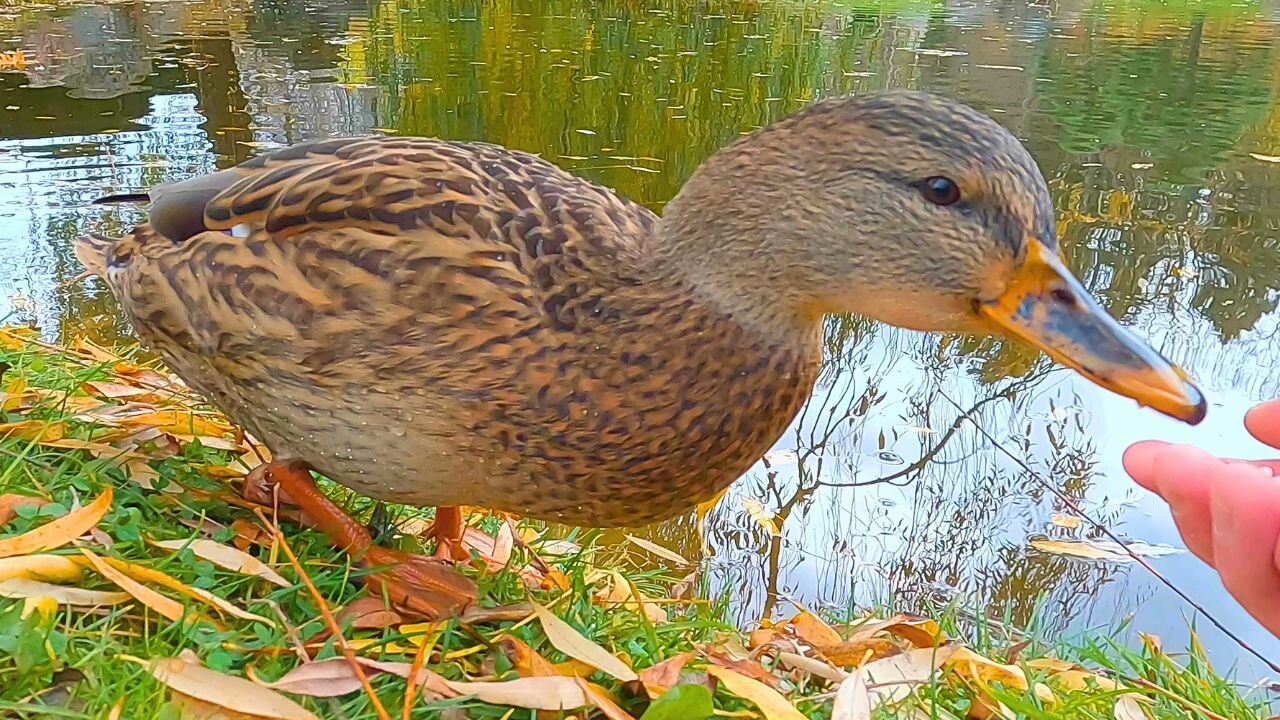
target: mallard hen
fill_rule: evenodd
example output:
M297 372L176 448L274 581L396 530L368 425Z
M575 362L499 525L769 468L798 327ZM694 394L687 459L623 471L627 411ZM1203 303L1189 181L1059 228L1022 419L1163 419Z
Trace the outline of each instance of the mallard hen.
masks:
M821 318L828 313L857 313L904 328L1015 336L1104 386L1192 424L1206 412L1203 397L1187 377L1102 310L1059 260L1053 205L1042 176L1021 143L989 117L956 102L916 92L890 92L822 101L727 146L699 167L661 216L532 155L491 145L421 138L373 137L321 140L271 152L231 169L122 198L151 200L150 219L119 239L88 235L77 244L82 263L105 278L140 337L184 380L268 445L276 461L270 470L308 515L344 544L371 551L362 530L309 486L308 467L372 498L422 506L476 505L583 526L635 526L683 512L734 482L780 436L811 392L821 355ZM409 601L432 581L413 574L417 561L388 569L383 586ZM441 547L456 548L457 515L440 513ZM377 551L371 557L394 564L409 557Z

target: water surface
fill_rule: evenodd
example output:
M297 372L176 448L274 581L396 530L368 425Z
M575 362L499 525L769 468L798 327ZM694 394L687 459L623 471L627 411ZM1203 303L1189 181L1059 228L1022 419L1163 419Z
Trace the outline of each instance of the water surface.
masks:
M1027 143L1049 180L1060 214L1059 233L1072 265L1106 306L1196 376L1213 400L1207 423L1192 430L1106 393L1021 347L906 332L848 317L829 322L829 359L815 399L780 443L711 513L705 528L714 588L731 590L744 623L801 603L838 610L891 597L908 609L925 597L945 599L1051 636L1115 627L1126 619L1174 647L1185 643L1192 610L1139 566L1078 561L1029 549L1032 537L1100 538L1088 523L1070 530L1050 520L1068 509L1052 486L1125 538L1180 545L1165 508L1125 478L1118 461L1126 444L1147 437L1198 441L1230 455L1257 456L1265 451L1238 427L1250 403L1280 394L1277 288L1280 277L1280 72L1278 9L1269 2L811 2L488 0L317 3L229 0L195 3L159 1L0 6L0 54L0 94L0 314L37 323L52 339L82 332L106 341L128 336L115 304L99 284L66 285L81 272L70 251L72 237L87 230L117 231L140 217L135 209L89 206L100 193L130 191L234 164L267 149L314 137L375 132L483 140L534 152L659 210L701 160L725 142L824 96L890 87L920 88L956 96L993 115ZM1280 659L1280 645L1237 608L1204 565L1183 553L1153 560L1153 565L1264 654ZM1200 619L1202 639L1222 666L1240 663L1251 678L1265 669ZM691 555L699 548L698 526L691 517L646 530L650 536ZM744 510L753 501L778 518L776 538Z

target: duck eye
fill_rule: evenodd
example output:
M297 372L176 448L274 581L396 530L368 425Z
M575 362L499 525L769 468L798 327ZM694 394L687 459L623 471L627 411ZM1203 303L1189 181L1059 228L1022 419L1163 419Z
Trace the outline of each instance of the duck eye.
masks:
M920 191L928 201L939 206L948 206L960 201L960 191L958 185L948 177L934 176L926 179L919 184Z

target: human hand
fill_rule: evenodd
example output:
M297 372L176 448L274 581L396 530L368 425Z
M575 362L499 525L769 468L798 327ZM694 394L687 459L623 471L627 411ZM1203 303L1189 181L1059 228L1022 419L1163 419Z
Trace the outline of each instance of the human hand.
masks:
M1273 633L1280 637L1280 477L1280 460L1252 461L1218 458L1196 447L1144 440L1129 447L1122 458L1125 469L1139 484L1161 496L1169 505L1180 534L1192 552L1217 570L1226 588L1245 609ZM1260 441L1280 449L1280 399L1256 406L1245 416L1245 428Z

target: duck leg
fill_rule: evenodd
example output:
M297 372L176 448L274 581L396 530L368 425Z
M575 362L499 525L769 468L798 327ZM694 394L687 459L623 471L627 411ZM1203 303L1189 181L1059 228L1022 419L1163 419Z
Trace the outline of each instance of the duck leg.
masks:
M466 527L461 508L454 506L437 507L433 524L426 532L426 536L435 538L437 545L434 557L442 560L456 562L469 562L471 558L463 542L463 538Z
M248 499L264 504L271 504L271 488L278 487L282 500L297 505L302 511L304 524L325 533L333 544L367 567L376 568L363 576L364 583L372 593L385 595L394 605L431 618L456 614L475 600L477 591L474 584L456 571L450 563L439 559L378 546L367 529L326 497L315 484L305 463L298 461L274 461L254 470L245 482L245 494Z

